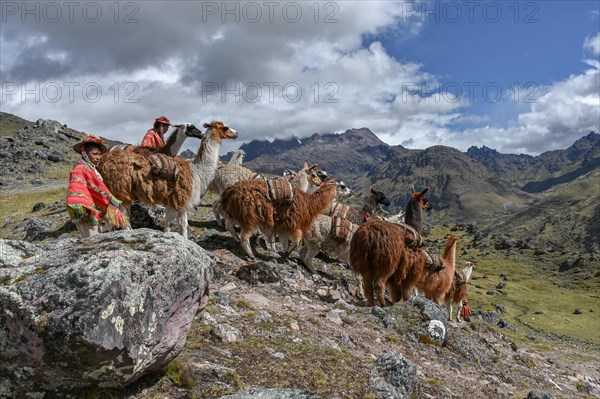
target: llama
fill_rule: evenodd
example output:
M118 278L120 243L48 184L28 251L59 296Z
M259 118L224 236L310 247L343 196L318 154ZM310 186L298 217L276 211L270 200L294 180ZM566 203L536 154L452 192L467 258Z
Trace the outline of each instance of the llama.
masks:
M186 138L190 137L202 139L203 133L191 123L184 123L186 124L174 125L175 130L171 134L167 140L165 147L161 148L158 152L166 155L175 156L178 154L181 149ZM122 150L133 151L137 151L141 153L153 153L154 151L129 144L119 144L121 145L116 145L110 148L110 151Z
M298 189L293 189L294 199L291 203L274 203L267 198L268 187L266 182L257 180L243 180L225 189L221 198L223 211L228 220L227 227L233 237L238 238L233 225L238 224L241 229L239 239L244 250L250 259L255 259L249 240L255 230L258 229L268 237L274 237L277 233L283 241L290 239L297 246L302 239L303 234L309 232L316 217L328 207L337 194L337 189L335 185L324 184L312 193L305 193Z
M169 231L171 223L181 226L182 234L186 239L188 234L187 211L200 202L200 198L205 194L217 168L219 151L222 139L235 139L239 135L236 131L219 121L214 121L209 124L204 124L206 130L196 157L192 161L175 158L179 172L173 181L151 173L152 166L150 160L143 155L134 152L122 151L115 151L105 154L99 166L99 170L112 193L123 201L123 205L129 210L134 201L151 205L160 204L165 205L166 223L165 231Z
M371 195L361 213L345 205L333 203L327 215L320 215L313 224L313 228L311 232L306 234L304 243L299 253L303 262L308 268L312 270L312 261L317 254L321 251L330 257L346 262L348 262L348 258L351 238L358 225L366 221L366 214L373 209L380 203L386 205L390 205L389 201L382 192L375 190L371 187L370 189ZM349 224L343 228L347 230L347 235L343 237L338 237L334 231L334 224L339 222L334 222L336 218L345 220ZM342 187L340 182L339 195L347 190L345 186ZM361 223L353 223L359 219Z
M333 218L338 217L349 220L351 222L357 225L363 224L365 222L370 218L372 212L377 208L378 204L382 204L386 206L390 206L390 202L385 195L385 194L380 191L374 190L371 185L370 190L370 196L362 210L358 211L347 205L335 202L323 213Z
M455 272L459 272L455 269L456 249L456 242L457 240L455 236L450 236L454 239L449 239L441 257L445 265L443 269L430 273L419 273L423 277L415 281L414 287L420 291L426 297L437 304L445 306L449 314L449 318L452 319L451 308L451 304L454 294L453 288L456 279ZM465 284L465 295L466 293L466 282Z
M313 223L312 231L304 235L304 239L303 244L299 251L299 254L304 264L309 270L313 270L312 260L321 251L331 258L337 259L347 263L349 258L350 244L352 237L358 226L346 220L347 225L342 227L344 230L341 235L336 234L336 223L341 224L345 222L339 219L337 220L325 215L319 215Z
M253 172L251 170L240 165L222 164L218 168L212 183L209 187L209 190L221 196L225 189L239 181L252 179L265 180L264 176ZM299 189L307 193L310 186L318 187L323 183L314 170L315 165L309 167L306 162L303 168L299 172L288 179L293 188ZM222 216L221 201L219 198L213 205L213 213L218 224L223 227Z
M354 234L350 243L349 263L353 272L361 274L364 294L367 299L369 306L374 306L376 297L380 306L385 306L385 286L390 292L391 300L395 303L402 299L406 300L412 294L415 284L423 279L426 273L426 257L423 250L415 250L407 247L405 243L405 229L400 226L381 220L372 220L360 226ZM451 255L450 249L456 242L456 236L450 236L442 260L447 265L453 259L446 259Z

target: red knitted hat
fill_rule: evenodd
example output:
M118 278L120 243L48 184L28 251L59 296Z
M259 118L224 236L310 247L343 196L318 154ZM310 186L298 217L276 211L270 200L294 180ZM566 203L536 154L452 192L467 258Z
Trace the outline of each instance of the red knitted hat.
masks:
M107 148L103 139L99 137L89 134L84 137L82 141L74 145L73 148L77 153L82 153L84 148L85 144L92 143L96 144L97 145L101 148L101 152L103 153L107 151Z
M155 122L156 122L168 125L170 126L171 124L169 120L164 116L161 116L157 118L156 117Z

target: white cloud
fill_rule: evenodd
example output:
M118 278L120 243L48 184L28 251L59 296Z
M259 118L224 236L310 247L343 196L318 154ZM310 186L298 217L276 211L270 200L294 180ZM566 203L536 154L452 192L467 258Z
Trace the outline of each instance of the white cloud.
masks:
M485 126L465 129L460 131L452 129L452 124L460 122L463 117L458 114L449 114L433 117L418 115L410 117L399 129L397 133L385 136L388 141L399 144L411 137L416 148L424 148L437 144L449 145L464 151L473 145L479 146L484 145L504 153L524 153L535 154L559 148L567 148L583 135L593 131L600 132L600 94L597 89L600 85L600 75L598 66L547 87L541 87L539 94L526 112L520 113L516 119L503 127Z
M587 37L584 42L583 48L586 50L589 50L592 54L597 56L600 55L600 32L595 36Z
M470 115L468 98L454 98L451 93L423 93L422 87L435 88L439 79L419 63L398 61L377 41L365 46L365 39L382 32L402 32L402 38L418 35L423 22L404 20L402 1L300 3L303 14L297 22L290 22L293 9L283 15L284 2L274 11L272 23L267 9L263 8L260 21L253 23L247 3L236 2L238 9L229 14L222 9L224 2L142 2L134 16L139 22L133 24L115 23L108 7L99 23L20 23L20 19L10 19L0 34L3 111L15 113L28 119L47 118L56 119L75 128L126 142L138 143L156 116L167 115L173 123L186 122L201 123L220 118L240 132L240 140L306 137L315 132L337 132L356 127L368 127L389 143L409 145L415 149L443 143L464 150L473 145L485 145L502 151L535 153L568 145L591 129L598 131L598 60L588 60L591 70L540 89L537 101L504 126L480 126L488 122L488 115ZM584 47L597 55L598 36L585 40ZM61 98L54 102L53 84L62 89ZM93 97L98 86L103 93L97 102ZM458 131L456 125L477 126ZM228 142L224 151L240 144ZM295 88L302 90L295 99ZM498 103L495 107L513 105ZM219 9L206 8L211 4Z

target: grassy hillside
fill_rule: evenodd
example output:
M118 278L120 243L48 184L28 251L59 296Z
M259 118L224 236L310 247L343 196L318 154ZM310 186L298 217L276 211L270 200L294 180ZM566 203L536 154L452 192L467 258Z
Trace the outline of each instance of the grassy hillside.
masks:
M30 125L34 122L31 122L14 115L2 112L0 112L0 137L12 136L16 131L22 128L27 125Z
M462 231L452 231L447 227L435 227L428 239L437 241L440 249L446 235L452 233L459 237L457 249L457 264L464 268L464 261L469 260L477 262L472 278L469 283L468 292L471 307L478 311L489 311L502 310L501 318L517 328L515 339L528 339L528 335L532 333L550 337L556 336L566 340L595 345L600 345L600 274L590 274L580 279L574 279L572 275L558 272L559 263L567 257L556 253L535 254L535 250L525 250L509 252L501 250L493 250L489 247L477 248L472 246L473 237ZM502 279L501 275L506 275L505 288L497 290L501 294L493 296L487 293L495 289ZM576 309L580 309L582 314L574 314Z
M596 169L568 183L556 186L545 192L536 203L495 226L494 231L500 233L509 234L516 239L523 239L530 238L539 245L545 245L549 241L567 251L579 251L583 248L590 252L599 249L600 243L600 220L598 216L600 212L600 170Z

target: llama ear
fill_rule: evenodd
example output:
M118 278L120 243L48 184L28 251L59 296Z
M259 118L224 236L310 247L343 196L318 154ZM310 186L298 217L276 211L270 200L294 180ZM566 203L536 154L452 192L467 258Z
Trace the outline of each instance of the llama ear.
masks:
M308 169L308 165L306 161L303 166L303 169Z
M317 166L318 168L318 164L317 163L313 164L310 168L307 169L310 171L314 170ZM306 163L305 166L307 165Z
M411 188L411 192L413 195L416 191L413 185Z
M209 129L207 128L211 128L214 126L211 124L205 123L204 122L203 127Z
M429 186L425 188L420 194L421 195L425 195L430 188Z

